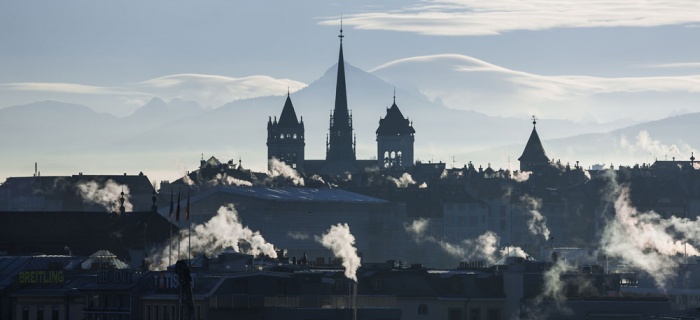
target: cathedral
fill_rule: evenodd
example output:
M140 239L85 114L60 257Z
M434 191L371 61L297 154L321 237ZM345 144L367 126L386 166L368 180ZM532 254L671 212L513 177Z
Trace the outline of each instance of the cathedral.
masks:
M348 110L344 60L342 42L344 36L341 26L340 33L340 47L337 74L335 104L330 117L329 130L326 139L326 158L318 160L308 160L304 158L304 126L303 119L298 119L288 92L288 94L279 119L270 117L267 126L268 134L267 138L268 160L276 159L299 171L309 175L320 174L339 176L358 173L367 168L374 167L385 169L401 169L413 166L414 135L415 131L410 121L404 117L396 104L395 99L391 107L387 109L387 115L379 121L379 126L376 131L377 151L376 160L358 160L356 156L356 138L353 133L353 126L352 115Z

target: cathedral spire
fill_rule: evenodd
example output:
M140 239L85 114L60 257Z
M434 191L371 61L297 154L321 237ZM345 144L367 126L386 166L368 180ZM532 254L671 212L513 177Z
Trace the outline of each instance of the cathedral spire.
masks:
M355 152L353 146L352 129L352 118L348 109L345 73L342 40L344 38L341 19L341 25L339 37L340 41L339 57L337 67L337 76L335 102L329 130L329 142L326 159L328 160L351 161L355 161Z

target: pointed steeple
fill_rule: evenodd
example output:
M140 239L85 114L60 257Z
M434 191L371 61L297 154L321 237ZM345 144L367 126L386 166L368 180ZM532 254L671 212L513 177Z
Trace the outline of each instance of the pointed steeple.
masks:
M531 170L533 166L540 166L545 165L549 163L549 159L546 154L540 139L536 130L536 122L537 118L533 114L533 129L524 150L522 154L518 159L520 162L520 170Z
M337 77L335 103L330 123L329 134L329 141L327 149L326 160L331 161L355 161L355 152L353 143L352 126L352 117L348 109L343 51L342 42L344 37L342 27L342 22L339 36L340 42L339 58L337 66Z
M288 127L295 126L299 125L297 118L289 93L288 93L278 124L281 127Z
M335 103L333 115L335 120L340 121L347 120L349 116L347 101L346 85L345 78L344 62L342 42L343 37L342 30L342 24L341 26L339 38L340 38L340 43L339 58L337 66L337 77L336 88Z

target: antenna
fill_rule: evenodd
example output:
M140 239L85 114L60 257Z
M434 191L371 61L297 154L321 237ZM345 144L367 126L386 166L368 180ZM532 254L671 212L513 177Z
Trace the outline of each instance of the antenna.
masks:
M340 26L340 33L338 37L340 38L340 41L342 45L342 39L344 38L342 24L343 18L342 20L342 15L341 13Z

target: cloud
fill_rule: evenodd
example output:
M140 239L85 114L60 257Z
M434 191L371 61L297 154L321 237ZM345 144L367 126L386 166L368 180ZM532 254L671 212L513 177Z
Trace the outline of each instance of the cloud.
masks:
M504 68L469 56L458 54L437 54L398 59L373 68L370 72L388 81L403 87L416 88L429 99L442 101L448 107L458 109L471 109L493 115L508 116L525 112L550 117L565 118L591 116L602 118L619 117L621 113L627 113L626 106L621 104L615 99L616 95L655 94L665 98L671 104L679 104L684 108L693 108L681 97L670 97L666 95L681 93L690 93L692 97L700 94L700 74L675 76L631 77L599 77L580 75L542 75ZM634 112L639 112L639 108L659 113L658 105L649 105L638 103ZM561 108L564 103L568 108ZM665 110L663 116L667 115Z
M633 2L622 0L605 1L587 0L543 0L535 1L501 0L486 1L472 0L429 0L397 9L362 13L343 16L343 24L364 30L385 30L443 36L476 36L495 35L518 30L542 30L562 28L631 27L646 27L687 24L700 22L700 3L692 0L666 1L641 1ZM337 18L320 21L324 25L338 25Z
M199 104L206 107L217 107L233 101L258 97L285 94L288 90L294 92L306 87L304 83L288 79L277 79L269 76L259 75L238 78L216 75L194 74L177 74L116 86L94 86L71 83L12 83L0 84L0 92L4 95L11 95L11 101L16 101L16 104L34 102L39 96L41 100L57 100L72 103L89 105L99 108L101 104L103 109L96 111L111 112L118 116L124 115L114 110L125 109L124 105L130 105L129 110L141 106L155 96L165 100L178 99L188 101L195 101ZM33 92L31 97L27 97L26 91ZM98 103L93 102L95 98L99 98ZM23 98L27 101L17 101Z
M263 75L257 75L239 78L214 75L192 74L176 74L152 79L130 85L136 88L162 98L171 99L177 98L183 100L196 101L204 106L217 107L232 101L257 97L285 94L287 90L294 92L307 86L303 83L288 79L278 79Z
M700 62L680 62L678 63L671 63L659 64L647 65L643 67L652 68L700 68Z

